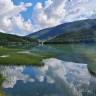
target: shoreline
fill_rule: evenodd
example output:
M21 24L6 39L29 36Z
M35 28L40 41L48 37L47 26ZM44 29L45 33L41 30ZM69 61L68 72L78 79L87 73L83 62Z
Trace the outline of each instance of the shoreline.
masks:
M0 76L0 96L4 96L6 95L2 94L2 83L4 79L3 78L1 73Z
M86 54L82 55L88 63L87 67L89 71L92 75L96 76L96 54Z

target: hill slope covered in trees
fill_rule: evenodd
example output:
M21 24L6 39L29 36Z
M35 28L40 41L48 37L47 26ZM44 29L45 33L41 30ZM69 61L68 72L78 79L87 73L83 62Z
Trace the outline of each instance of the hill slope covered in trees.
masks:
M24 37L10 34L0 33L0 45L10 44L8 43L15 44L13 43L18 44L23 44L30 43L34 44L38 43L38 41L28 37Z
M44 43L47 44L53 44L51 43L55 44L66 43L81 43L79 42L84 43L92 43L96 42L96 26L92 26L94 27L84 28L77 31L75 31L68 33L63 34L59 36L57 36L57 37L47 41L47 42Z

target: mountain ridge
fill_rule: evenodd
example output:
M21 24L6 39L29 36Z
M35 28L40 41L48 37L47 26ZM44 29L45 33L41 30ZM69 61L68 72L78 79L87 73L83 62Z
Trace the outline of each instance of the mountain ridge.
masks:
M58 44L71 43L96 43L96 26L91 26L93 27L84 28L77 31L75 31L63 34L54 38L49 40L44 43L47 44Z
M61 35L62 34L74 31L84 28L86 28L91 27L96 25L96 19L85 19L87 20L82 20L71 22L66 23L58 25L58 26L48 28L38 31L34 33L29 34L29 35L26 36L29 37L30 37L34 39L41 40L48 40L56 37L57 36Z

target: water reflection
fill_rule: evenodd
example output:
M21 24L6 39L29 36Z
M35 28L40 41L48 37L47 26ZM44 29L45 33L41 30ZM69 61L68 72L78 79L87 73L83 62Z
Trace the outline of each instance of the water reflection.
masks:
M96 51L96 44L94 43L90 44L92 43L88 44L80 43L82 44L63 44L55 45L57 44L50 45L48 45L56 50L58 50L65 53L70 54L85 54L83 53L90 54L95 54L96 53L95 49Z
M86 61L82 56L82 54L96 54L96 44L92 43L93 44L86 44L80 43L82 44L61 44L57 45L59 44L44 45L39 45L31 49L30 48L30 53L31 51L34 52L34 51L41 52L57 52L61 54L55 56L55 58L66 61L74 62L79 63L88 63Z
M87 69L87 65L85 64L81 64L77 63L69 62L64 61L53 58L49 59L46 59L42 61L45 63L45 66L41 67L29 67L23 66L19 67L15 66L2 66L1 65L0 70L4 77L6 77L6 78L2 85L3 87L3 92L11 96L96 96L95 91L96 93L96 78L91 76Z
M65 96L82 96L83 94L83 92L89 94L93 96L96 96L94 95L93 94L93 90L96 90L96 86L95 88L94 84L96 84L96 80L94 76L93 78L88 71L87 69L87 65L85 64L81 64L69 62L67 62L59 60L53 58L53 59L44 60L45 64L46 65L42 68L44 68L43 70L41 68L42 72L41 70L40 73L43 73L45 72L47 75L48 76L52 77L50 78L53 79L56 85L56 86L60 88ZM47 70L43 72L44 69ZM88 95L83 95L86 96ZM93 87L92 85L93 84Z
M1 66L0 69L0 73L2 73L4 78L6 78L3 83L2 86L4 88L13 88L16 83L18 80L22 80L24 84L25 83L30 82L34 82L34 79L29 77L29 75L25 75L21 72L23 72L25 68L24 66L19 67L15 66L14 67L10 66L10 67Z

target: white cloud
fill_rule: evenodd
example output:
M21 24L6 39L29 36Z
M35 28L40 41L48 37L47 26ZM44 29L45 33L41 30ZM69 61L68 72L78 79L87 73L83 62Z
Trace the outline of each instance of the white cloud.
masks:
M76 18L78 20L82 19L82 18L80 18L79 16L81 15L81 13L85 11L85 8L84 7L77 7L70 10L69 11L66 16L64 17L64 19L66 22L72 22L72 21L75 21ZM79 18L78 18L79 17ZM84 17L83 18L84 18Z
M87 0L77 0L74 4L74 0L73 3L72 5L74 6L72 7L85 3L89 1Z
M86 17L90 18L94 19L92 18L96 18L96 8L95 10L87 12Z
M0 33L5 33L5 31L0 29Z
M31 27L32 25L29 19L27 22L24 22L23 17L20 15L19 15L22 11L26 11L27 9L27 7L33 6L31 5L33 4L29 3L24 4L22 1L20 4L21 5L14 5L12 1L10 0L0 0L0 30L7 31L13 31L14 29L13 30L14 26L15 26L19 28L20 30L25 31L31 31L32 30ZM20 26L17 24L20 23ZM17 18L17 22L16 20Z
M31 23L30 19L26 22L24 22L24 20L20 14L18 16L14 17L13 17L12 21L15 27L16 26L22 31L26 31L24 32L28 31L32 31L33 27L33 25Z
M65 15L65 8L64 10L66 0L49 0L45 2L45 4L44 8L40 2L36 4L34 8L33 15L32 17L36 25L41 27L42 28L50 27L55 26L61 23L62 20Z
M13 0L0 0L0 31L4 32L9 31L14 34L26 35L27 34L31 32L34 32L44 28L51 27L61 24L61 23L70 22L83 19L96 18L96 0L71 0L71 2L70 2L67 0L45 0L45 4L43 7L43 4L39 2L34 6L32 16L32 21L34 21L34 24L32 24L31 19L30 17L28 21L27 19L26 22L20 12L27 11L27 7L33 6L32 5L32 3L24 3L22 2L18 5L14 5L12 1ZM19 33L15 32L15 28L19 29L20 31Z
M83 12L81 11L85 11L85 8L83 7L77 7L79 8L75 8L69 11L68 15L77 14Z
M94 18L96 18L95 14L94 16L92 15L96 13L94 12L92 12L96 9L95 5L96 7L96 0L90 0L92 1L88 0L73 0L70 5L68 5L66 9L67 11L65 18L64 16L64 21L68 22L77 21L75 20L89 19L93 17Z

